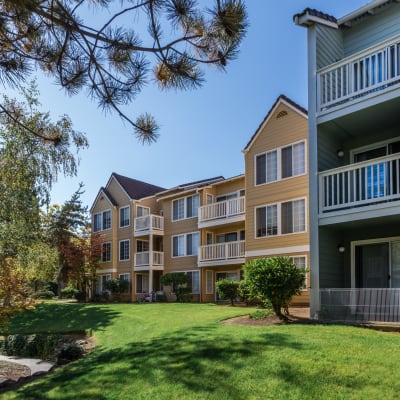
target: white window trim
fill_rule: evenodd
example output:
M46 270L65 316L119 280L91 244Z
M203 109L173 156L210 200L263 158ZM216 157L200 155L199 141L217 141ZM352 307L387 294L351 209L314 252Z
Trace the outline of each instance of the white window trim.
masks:
M101 262L103 263L107 263L112 261L112 243L111 241L107 241L103 243L102 244L102 251ZM107 244L110 244L110 260L106 261L103 261L103 246Z
M148 276L148 274L138 273L137 274L136 272L134 281L135 285L135 290L136 294L145 294L149 293L145 291L139 292L137 290L137 276L141 276L142 278L142 291L143 289L144 284L143 286L144 277L147 276Z
M283 145L254 155L254 186L257 187L291 179L307 175L308 171L308 165L307 161L308 159L308 155L307 140L303 139L295 142L289 143L287 145ZM283 149L300 143L304 143L304 151L305 149L304 156L305 154L304 161L304 173L284 178L281 177L282 175L281 154ZM257 157L261 155L265 155L275 151L277 152L277 179L270 182L266 182L257 184Z
M119 210L119 228L126 228L130 226L131 220L130 205L122 207ZM128 209L128 214L129 218L128 218L129 220L127 225L121 226L121 210L125 210L123 209Z
M108 281L112 279L112 278L111 274L105 274L98 276L100 277L101 287L101 293L105 292L105 289L103 287L103 277L106 277L106 281Z
M131 278L131 274L129 273L121 273L118 275L120 280L121 276L128 276L127 282L128 280L130 283Z
M198 214L197 216L187 217L187 203L186 199L190 197L193 197L198 196L199 198L199 209L201 202L200 195L196 193L197 194L194 194L178 198L172 200L171 205L171 221L173 222L177 222L190 219L197 218L198 218ZM178 219L174 219L173 206L174 202L177 201L184 199L184 218Z
M291 255L287 256L291 259L292 263L293 258L304 258L305 260L305 268L307 269L308 262L308 258L306 254L301 254L297 255L297 254L295 255ZM304 292L308 290L308 279L309 269L305 274L305 280L304 278L305 288L300 289Z
M136 239L135 243L136 245L135 249L135 253L142 253L143 251L141 252L137 251L138 243L139 242L147 242L149 245L149 239L145 239L147 238L143 239ZM144 252L148 251L150 250L146 250Z
M243 197L246 195L242 196L240 194L241 191L245 191L245 188L243 188L227 193L226 193L215 195L215 202L218 202L217 198L225 196L227 197L231 195L236 194L236 197L232 198L233 199L237 199L241 197ZM224 200L222 201L226 201L228 200ZM230 200L232 199L227 199Z
M118 251L119 261L121 262L130 261L131 253L131 243L130 239L121 239L123 240L119 240L118 245ZM121 242L128 242L129 244L129 257L125 259L121 259Z
M200 239L201 241L200 232L198 231L193 231L195 232L191 232L175 235L171 236L171 258L193 257L197 257L199 252L197 248L197 254L191 255L187 255L187 241L186 237L189 235L192 235L197 233L199 236L199 247L200 245ZM182 236L184 237L184 255L180 256L174 256L173 253L173 241L174 237L179 237Z
M96 232L111 230L112 228L112 210L110 209L105 209L107 210L100 211L96 213L93 214L92 221L92 227L93 233L98 233ZM109 211L110 213L110 228L104 229L103 228L103 214ZM94 219L96 215L101 215L101 229L94 231Z
M307 197L302 197L298 198L291 199L280 201L282 202L271 203L254 207L254 238L257 240L261 239L276 238L276 237L292 235L307 233L308 217L307 212L308 208L307 201ZM300 200L304 200L304 211L305 227L304 231L293 232L289 233L281 233L282 228L281 223L281 207L282 203L294 202ZM257 236L257 209L266 207L271 206L275 206L273 205L277 205L277 234L275 235Z
M151 214L150 209L150 207L145 206L137 204L136 207L136 217L138 217L138 209L141 208L148 210L148 215L150 215Z

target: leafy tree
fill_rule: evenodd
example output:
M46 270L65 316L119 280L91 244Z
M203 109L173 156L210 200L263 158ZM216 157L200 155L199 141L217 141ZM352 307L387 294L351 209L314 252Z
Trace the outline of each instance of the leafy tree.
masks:
M126 293L129 289L129 282L125 280L119 279L110 279L112 280L105 281L105 289L110 291L113 296L114 299L115 297L115 300L120 301L122 293Z
M78 150L87 146L87 142L85 136L73 130L71 122L66 116L55 122L51 121L48 113L39 112L38 91L33 83L29 88L23 91L24 101L20 102L3 97L2 106L12 110L24 124L17 123L14 118L6 114L0 114L0 232L0 271L2 287L0 291L0 304L3 308L3 315L8 316L12 314L13 310L20 310L23 304L22 297L24 291L22 287L27 282L24 269L29 263L29 255L34 245L45 242L41 221L41 207L48 204L52 185L60 174L67 176L72 176L76 174L78 160L74 154L74 150ZM59 140L55 142L49 142L38 136L32 135L32 131L42 132L46 136L58 135Z
M222 279L216 282L216 286L219 296L221 299L230 300L233 307L234 303L234 300L238 297L239 293L239 282L228 279Z
M244 266L244 274L248 289L252 297L258 297L266 301L270 301L273 309L276 315L281 318L285 318L282 312L282 308L289 303L294 295L300 294L304 281L305 270L296 267L291 261L289 257L273 257L269 258L260 258L246 262Z
M192 289L189 283L187 276L183 273L167 273L161 276L161 284L168 286L172 286L176 296L178 302L189 302L192 297L191 293Z
M6 85L16 85L23 81L34 67L38 67L55 80L71 96L86 88L89 96L105 111L114 111L134 128L135 135L143 144L156 140L158 127L153 117L146 113L134 120L120 108L132 101L150 80L156 81L161 89L185 89L198 87L203 81L203 72L199 66L209 64L224 70L229 61L235 58L247 27L247 18L244 2L240 0L210 0L212 6L203 11L199 8L196 0L122 0L118 2L111 0L74 1L68 0L5 0L0 3L0 49L2 56L0 64L0 80ZM42 132L38 129L32 129L39 137L55 141L59 140L58 132ZM13 109L2 105L0 111L22 124Z

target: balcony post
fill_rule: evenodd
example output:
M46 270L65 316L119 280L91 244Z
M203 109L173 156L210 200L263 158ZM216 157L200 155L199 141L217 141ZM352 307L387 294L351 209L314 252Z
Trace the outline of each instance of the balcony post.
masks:
M150 297L149 302L152 302L153 282L153 268L152 270L153 262L153 236L154 235L150 234L149 241L149 299Z

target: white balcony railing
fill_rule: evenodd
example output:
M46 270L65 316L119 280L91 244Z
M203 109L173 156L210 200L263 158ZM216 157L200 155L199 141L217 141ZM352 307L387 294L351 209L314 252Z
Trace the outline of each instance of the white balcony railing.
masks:
M400 322L400 288L368 288L338 289L320 289L319 293L320 299L320 306L319 319L323 320L357 322Z
M241 197L237 198L228 200L205 205L199 208L199 222L203 222L217 219L228 218L240 215L245 213L245 197Z
M164 264L164 253L162 252L155 251L151 252L148 251L144 252L139 252L135 254L134 266L136 267L143 266L149 266L150 264L150 257L152 257L152 265L155 266L163 266Z
M319 174L319 209L321 213L343 209L357 207L391 201L400 199L400 154L382 157L369 161L357 163L323 172Z
M385 89L400 82L400 36L379 44L322 69L318 71L318 82L317 80L318 100L318 113L323 111L355 99L366 96L377 91Z
M245 254L245 241L237 241L233 242L229 242L210 245L200 246L199 258L199 262L208 262L229 260L236 259L244 258Z
M164 218L165 217L152 214L146 216L136 217L134 221L134 230L135 234L139 234L142 232L162 232L164 229Z

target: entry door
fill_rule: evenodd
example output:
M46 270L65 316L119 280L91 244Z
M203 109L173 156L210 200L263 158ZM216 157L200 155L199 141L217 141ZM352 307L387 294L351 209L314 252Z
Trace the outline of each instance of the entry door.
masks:
M356 246L356 285L360 288L390 288L389 248L389 243L385 242L386 243L379 243Z

